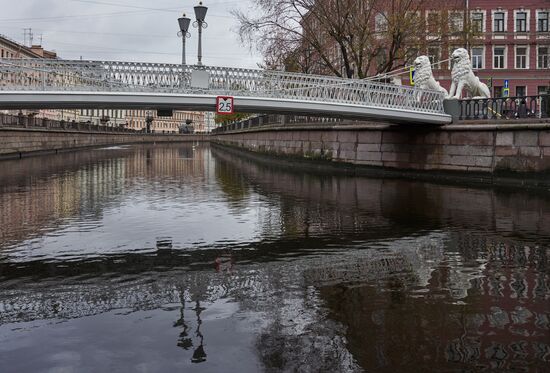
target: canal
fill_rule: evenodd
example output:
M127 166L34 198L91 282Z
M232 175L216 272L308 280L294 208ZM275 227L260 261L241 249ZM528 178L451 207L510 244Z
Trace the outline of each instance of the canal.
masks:
M290 371L303 372L502 371L543 372L550 365L550 194L547 190L435 184L412 180L384 179L335 172L317 164L308 165L277 162L204 143L123 146L0 162L0 372L267 372Z

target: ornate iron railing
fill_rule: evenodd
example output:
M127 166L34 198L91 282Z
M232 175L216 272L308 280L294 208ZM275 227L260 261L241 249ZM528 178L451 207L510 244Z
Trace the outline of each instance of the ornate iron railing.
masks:
M466 99L460 101L460 113L459 120L501 120L525 118L548 118L550 114L550 95L539 95L537 96L513 97L507 97L484 99Z
M227 132L251 129L264 126L268 126L305 125L335 125L354 124L363 123L359 121L349 120L341 118L322 117L314 116L291 115L275 114L271 114L267 115L261 115L253 116L249 118L224 124L212 130L213 135Z
M96 125L90 122L86 122L71 120L54 120L32 116L16 115L12 115L0 113L0 128L27 128L34 129L38 128L48 130L61 130L82 131L105 132L128 133L137 133L144 132L124 127L121 125L116 126Z
M0 91L91 91L172 93L183 94L200 93L217 95L250 96L280 99L313 101L402 110L415 112L444 114L443 96L440 92L419 90L411 87L368 81L267 70L220 67L202 67L188 65L128 62L33 59L0 59ZM201 69L208 73L208 88L194 88L192 82L192 73Z

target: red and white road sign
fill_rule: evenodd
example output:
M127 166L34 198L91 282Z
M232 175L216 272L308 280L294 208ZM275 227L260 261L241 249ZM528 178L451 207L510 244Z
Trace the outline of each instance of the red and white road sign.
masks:
M219 114L233 114L234 112L234 97L228 96L217 96L216 99L216 113Z

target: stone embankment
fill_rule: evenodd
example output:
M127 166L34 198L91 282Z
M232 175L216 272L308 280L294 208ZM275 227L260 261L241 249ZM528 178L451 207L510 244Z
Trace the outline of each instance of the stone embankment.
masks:
M230 131L213 135L212 140L218 143L233 146L252 151L276 155L281 155L389 169L428 171L455 171L483 173L545 173L550 171L550 122L542 120L488 124L478 123L451 125L439 127L428 126L424 127L414 126L401 127L380 124L348 125L318 125L268 126Z
M210 141L264 154L328 161L334 164L348 164L386 170L400 170L460 172L464 174L533 174L547 178L550 173L550 121L542 119L536 120L521 119L521 120L486 123L482 122L441 126L399 126L375 123L346 122L332 123L295 123L284 125L279 124L235 129L210 135L150 134L118 128L93 126L75 123L48 122L47 127L5 126L0 121L0 158L14 158L45 153L54 153L92 147L139 143L153 143L199 141Z
M117 127L96 126L85 123L75 123L46 120L31 120L27 118L19 124L13 124L8 116L0 115L0 159L17 158L42 154L55 153L93 147L140 143L153 143L203 141L208 137L204 135L158 134L149 134Z

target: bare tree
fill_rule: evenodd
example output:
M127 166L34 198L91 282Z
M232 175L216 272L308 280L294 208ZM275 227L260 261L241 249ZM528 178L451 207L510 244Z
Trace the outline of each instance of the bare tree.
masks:
M240 23L239 34L243 42L258 46L259 50L264 54L267 68L283 68L296 71L308 72L312 71L340 76L363 78L370 75L384 73L403 66L429 45L442 40L449 31L447 13L437 18L439 34L428 38L424 10L429 9L442 9L441 0L253 0L257 14L249 15L241 11L234 12ZM444 5L449 8L462 1L450 0Z

